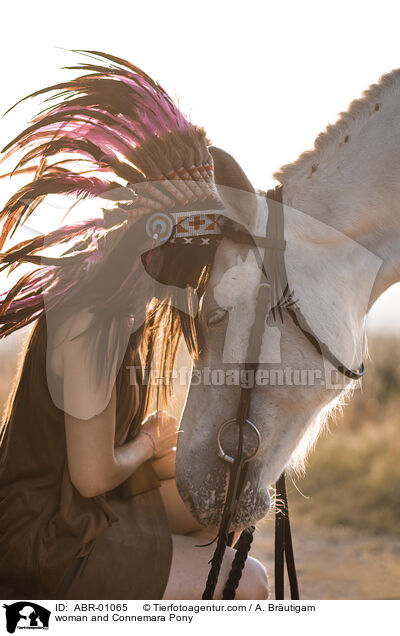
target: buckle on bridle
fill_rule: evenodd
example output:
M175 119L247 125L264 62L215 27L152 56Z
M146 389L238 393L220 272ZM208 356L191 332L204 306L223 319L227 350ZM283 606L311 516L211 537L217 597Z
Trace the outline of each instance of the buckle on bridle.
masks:
M236 418L232 418L224 422L221 426L218 432L217 437L217 442L218 448L217 455L223 460L233 464L235 460L235 458L227 454L223 449L221 443L221 434L225 427L230 424L236 422ZM255 459L259 452L261 447L261 436L259 431L257 428L250 420L246 419L245 423L252 427L255 432L257 436L257 446L255 452L249 456L243 459L243 464Z

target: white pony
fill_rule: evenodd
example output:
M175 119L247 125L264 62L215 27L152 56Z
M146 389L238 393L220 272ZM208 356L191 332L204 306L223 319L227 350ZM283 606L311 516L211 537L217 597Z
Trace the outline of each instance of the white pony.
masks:
M285 237L287 244L285 259L289 285L312 330L349 369L358 369L365 355L365 316L374 302L389 286L400 280L400 69L382 77L379 83L371 87L340 116L339 121L317 137L313 150L303 153L295 163L285 166L274 175L283 187ZM321 356L283 311L283 323L276 325L268 320L262 346L267 347L274 327L280 332L266 356L261 352L259 362L274 362L278 343L283 382L274 382L253 388L250 418L261 432L261 452L250 464L232 529L239 530L257 522L267 514L270 503L269 490L284 468L302 466L307 453L317 439L326 415L357 384L336 371L332 365ZM210 529L218 528L226 496L228 477L227 465L217 456L217 433L222 423L235 416L241 388L230 383L197 382L189 390L178 437L176 472L177 487L186 505L201 524ZM218 248L208 288L201 307L200 318L205 344L197 365L197 373L214 371L243 362L254 313L260 271L249 247L224 238ZM227 208L253 234L265 233L267 204L262 193L255 194L249 181L233 158L218 149L212 149L218 191ZM309 384L293 381L293 370L313 370Z

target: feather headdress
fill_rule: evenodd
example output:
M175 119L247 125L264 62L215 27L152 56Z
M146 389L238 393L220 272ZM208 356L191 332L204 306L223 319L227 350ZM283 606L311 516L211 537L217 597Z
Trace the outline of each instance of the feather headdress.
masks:
M222 208L214 183L212 158L207 148L208 141L204 130L190 123L183 115L162 87L137 67L118 57L94 51L81 51L94 57L95 64L87 62L69 67L84 72L80 77L39 90L25 98L46 95L45 108L31 121L29 126L3 149L5 160L19 153L23 154L11 174L33 174L32 180L13 195L0 213L0 251L19 226L25 222L48 194L74 195L79 198L96 197L116 202L104 217L62 227L55 231L23 242L0 254L0 270L12 269L25 261L38 265L40 269L26 275L1 299L0 320L0 336L6 335L38 318L43 312L56 306L73 296L79 285L79 274L105 261L105 242L113 231L127 227L145 214L161 214L191 210L214 211L210 214L213 227L218 224L217 211ZM77 243L59 258L41 255L40 250L77 239ZM143 249L150 249L153 244L148 232L147 242ZM175 223L182 228L182 218Z

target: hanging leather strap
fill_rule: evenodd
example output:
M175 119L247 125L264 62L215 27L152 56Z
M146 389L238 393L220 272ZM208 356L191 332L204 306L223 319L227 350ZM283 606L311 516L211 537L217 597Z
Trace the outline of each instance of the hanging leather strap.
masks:
M292 541L286 488L285 472L283 471L276 484L276 505L275 530L275 600L284 600L284 569L285 559L287 569L292 600L299 600L299 593Z

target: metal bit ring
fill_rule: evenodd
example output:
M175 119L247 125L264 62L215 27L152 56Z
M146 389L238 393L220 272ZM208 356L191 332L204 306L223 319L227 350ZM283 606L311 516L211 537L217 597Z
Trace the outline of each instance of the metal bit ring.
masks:
M218 450L217 455L224 460L232 464L236 459L224 452L221 443L221 434L225 427L230 424L236 422L236 418L232 418L224 422L221 426L218 432L217 439ZM246 419L245 423L251 426L256 433L257 437L257 446L255 452L251 455L247 457L243 460L243 463L253 460L258 454L260 450L261 446L261 436L259 431L257 428L250 420Z

